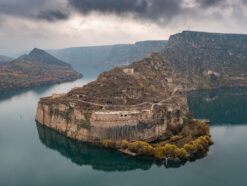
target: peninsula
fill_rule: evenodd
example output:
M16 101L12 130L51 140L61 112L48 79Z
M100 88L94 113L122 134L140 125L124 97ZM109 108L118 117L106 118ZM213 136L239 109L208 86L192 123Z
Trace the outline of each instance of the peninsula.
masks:
M134 155L144 155L153 156L159 159L169 158L183 160L188 160L196 154L204 154L208 151L208 147L213 143L210 138L209 127L207 121L195 120L189 112L186 96L186 92L199 89L208 89L222 87L232 87L247 86L247 62L246 64L247 35L227 34L220 34L185 31L184 32L171 36L166 47L161 52L157 53L148 54L145 59L141 60L123 68L115 68L111 71L100 74L97 80L82 87L77 87L73 89L68 93L59 95L55 94L49 97L41 98L38 104L36 119L38 122L63 134L68 137L76 140L102 144L108 148L114 148L118 149L122 152Z

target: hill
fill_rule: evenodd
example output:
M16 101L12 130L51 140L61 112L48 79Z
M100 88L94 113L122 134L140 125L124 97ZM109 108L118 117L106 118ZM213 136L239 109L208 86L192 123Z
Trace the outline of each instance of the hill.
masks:
M197 89L203 89L223 87L236 87L247 86L247 35L239 34L221 34L200 32L184 31L184 32L171 36L169 40L168 45L160 54L163 58L164 63L169 63L175 73L170 73L171 78L178 82L180 81L184 86L188 86L188 88ZM182 83L182 82L186 81L186 83Z
M7 90L37 86L45 84L57 83L77 79L82 75L74 71L70 65L54 57L42 50L38 49L33 49L28 55L24 55L8 63L0 65L0 90L3 91Z
M6 56L0 55L0 64L8 63L9 62L13 60L12 58Z
M157 52L162 50L166 45L167 41L160 40L158 41L146 41L138 42L134 44L128 44L114 45L104 46L82 47L69 48L57 50L48 50L47 52L62 60L67 62L71 64L74 68L78 69L82 68L86 66L95 67L101 70L101 71L108 70L114 67L119 66L124 66L129 64L134 61L140 60L145 57L146 54L152 52Z

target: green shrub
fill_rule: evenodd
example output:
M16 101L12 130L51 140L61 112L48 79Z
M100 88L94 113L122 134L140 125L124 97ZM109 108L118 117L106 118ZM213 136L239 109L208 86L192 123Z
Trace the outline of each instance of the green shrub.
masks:
M181 160L185 160L186 158L187 153L185 149L183 148L179 148L175 145L167 144L164 146L160 146L155 148L155 152L154 154L156 158L160 159L169 158L167 157L174 158L179 158Z

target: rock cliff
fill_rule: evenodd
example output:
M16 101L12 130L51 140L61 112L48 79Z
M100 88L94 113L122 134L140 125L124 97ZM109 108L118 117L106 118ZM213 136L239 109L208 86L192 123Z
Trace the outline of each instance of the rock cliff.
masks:
M156 53L148 54L146 58L123 68L116 68L110 71L100 74L97 80L83 87L76 88L64 95L42 98L39 103L36 118L38 122L63 133L67 136L81 141L100 142L106 139L115 141L125 139L129 141L135 141L139 140L151 142L158 139L165 135L167 129L175 129L182 125L185 114L188 110L185 92L196 89L201 89L214 88L228 86L247 86L247 65L246 60L247 54L245 49L247 48L246 35L217 34L193 32L183 32L170 37L167 47L161 53Z
M168 84L167 75L164 70L164 66L160 62L155 54L143 60L123 68L116 68L110 71L101 74L96 81L92 82L85 86L73 89L65 95L55 95L46 98L42 98L39 103L36 118L38 122L57 130L69 137L82 141L101 142L106 139L117 141L118 140L126 139L129 141L135 141L139 140L148 141L152 141L156 140L164 135L168 128L176 127L182 125L184 116L187 111L187 100L184 93L177 86Z

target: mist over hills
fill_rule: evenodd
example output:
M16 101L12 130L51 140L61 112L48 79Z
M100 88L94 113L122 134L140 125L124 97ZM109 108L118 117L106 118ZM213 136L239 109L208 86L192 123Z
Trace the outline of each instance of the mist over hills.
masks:
M71 64L75 69L79 69L87 66L94 67L102 71L109 70L114 67L119 66L124 66L129 64L135 61L140 60L145 57L147 53L156 52L160 51L167 45L167 41L163 40L159 40L157 41L145 41L137 42L134 44L130 44L110 45L102 46L82 47L78 47L62 49L54 50L47 50L47 52L62 60L67 62Z

